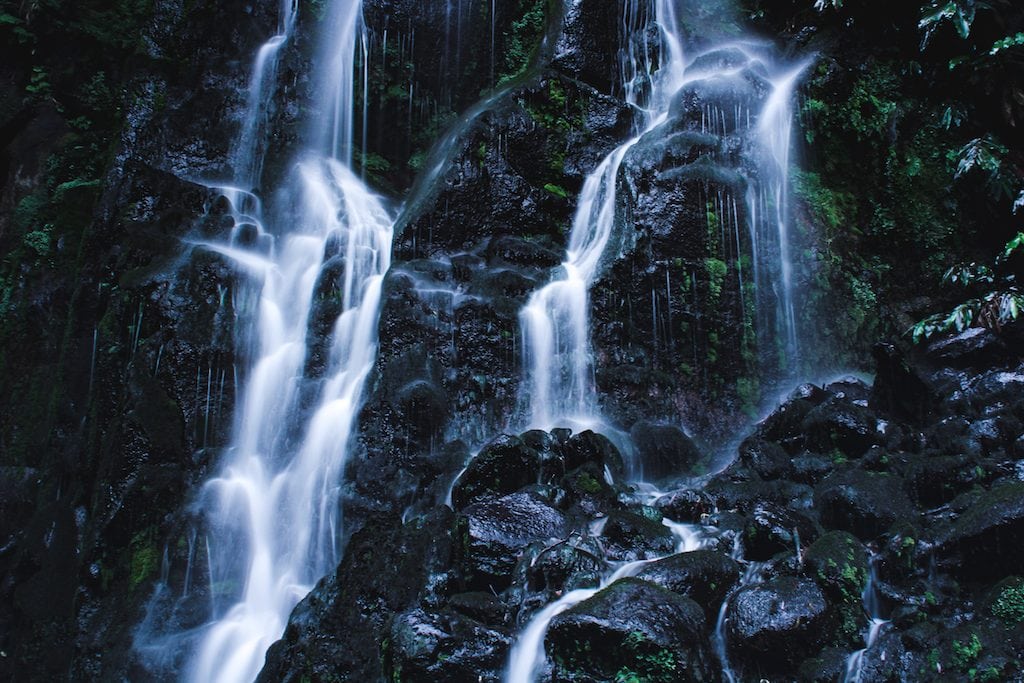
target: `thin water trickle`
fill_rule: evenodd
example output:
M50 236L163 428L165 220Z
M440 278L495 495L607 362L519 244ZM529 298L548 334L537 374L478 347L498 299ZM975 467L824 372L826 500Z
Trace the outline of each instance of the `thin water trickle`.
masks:
M864 635L865 647L851 654L848 659L842 683L860 683L862 674L863 662L864 657L875 643L883 627L890 622L883 617L882 597L878 589L877 566L877 555L873 554L869 557L869 573L862 594L862 598L865 612L868 617L868 627Z
M599 587L591 589L577 589L567 593L532 617L517 639L511 651L504 679L505 683L533 683L545 661L546 656L543 643L550 623L557 615L594 596L601 590L623 578L634 576L646 565L660 558L623 563L601 581ZM676 540L675 553L691 552L702 547L704 543L703 529L699 526L663 520L664 525L670 529ZM592 531L599 536L607 519L603 518L592 524Z

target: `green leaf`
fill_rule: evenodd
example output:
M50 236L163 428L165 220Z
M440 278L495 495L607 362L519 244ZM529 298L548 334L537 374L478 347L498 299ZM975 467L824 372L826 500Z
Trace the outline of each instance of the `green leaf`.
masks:
M1018 232L1016 236L1006 243L1002 257L1004 259L1008 259L1016 251L1024 246L1024 232Z
M1017 46L1024 45L1024 32L1020 32L1015 35L1006 37L995 42L989 52L989 55L993 56L1004 50Z

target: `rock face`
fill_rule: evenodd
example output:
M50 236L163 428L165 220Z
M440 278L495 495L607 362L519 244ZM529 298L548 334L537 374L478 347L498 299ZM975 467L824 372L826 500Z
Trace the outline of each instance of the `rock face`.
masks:
M718 644L738 679L837 680L867 625L864 602L890 621L863 660L862 680L1018 680L1024 648L1024 599L1017 551L1024 540L1024 370L1019 324L948 335L915 354L892 342L876 346L874 385L852 380L799 387L748 435L739 432L785 364L769 331L778 328L779 291L754 282L747 194L759 185L751 126L720 113L758 109L770 94L764 71L734 47L703 54L692 66L734 65L726 79L695 79L678 95L664 123L629 150L619 175L615 249L593 289L590 312L601 408L618 433L522 432L520 307L559 270L582 182L603 157L636 132L637 110L626 101L620 54L654 44L649 2L364 0L367 88L358 94L356 170L402 207L379 323L380 347L344 482L345 559L296 609L281 640L270 649L260 681L498 681L521 629L544 607L575 589L596 590L625 561L633 572L552 620L544 674L556 680L719 680ZM183 654L154 657L131 648L143 619L186 631L203 625L214 586L190 503L220 459L253 350L238 343L253 287L223 256L196 244L237 228L242 242L253 239L208 184L231 175L251 64L260 44L278 29L279 1L5 3L0 8L0 250L0 452L0 678L7 680L172 680ZM269 207L304 140L323 1L299 2L298 25L281 55L262 124L263 172L253 193ZM325 253L303 373L319 378L326 366L342 257ZM679 3L693 46L706 46L713 31L740 32L722 2ZM793 248L830 262L867 299L886 288L852 276L871 257L803 242L795 229ZM836 212L832 234L848 223L846 193L814 193L810 174L794 225ZM722 472L708 476L705 444L735 439L739 456ZM797 308L815 316L819 277L796 269ZM640 476L663 485L686 483L654 501L627 481ZM677 554L681 522L705 545ZM809 16L846 17L837 7L787 18L787 32ZM884 129L903 146L902 116L886 114ZM919 40L917 7L894 9ZM872 90L858 116L889 106ZM852 70L874 78L874 59ZM753 2L750 15L783 11ZM724 604L723 641L713 634Z

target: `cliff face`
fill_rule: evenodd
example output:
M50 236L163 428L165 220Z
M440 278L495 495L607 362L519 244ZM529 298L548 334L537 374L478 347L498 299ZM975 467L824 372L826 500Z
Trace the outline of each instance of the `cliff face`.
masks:
M0 68L0 312L0 678L141 679L166 675L130 647L157 583L180 584L186 571L204 573L188 504L230 437L236 392L247 367L232 295L243 283L226 260L189 244L224 232L229 210L208 184L231 176L230 147L239 130L252 57L279 22L277 2L0 2L0 30L7 57ZM453 534L477 518L442 505L456 475L483 443L522 424L520 308L560 265L583 181L605 155L635 133L636 112L626 102L621 64L625 16L652 35L650 3L597 0L366 1L368 88L357 98L356 169L402 209L380 317L380 351L360 418L360 441L346 474L345 521L351 541L343 563L298 609L284 639L269 653L265 680L300 680L303 674L368 681L423 665L423 677L499 671L513 635L513 610L537 584L520 581L500 608L480 596L472 550ZM591 292L592 332L601 409L618 430L641 442L651 430L681 424L712 446L728 442L773 399L772 384L781 375L813 378L838 367L872 368L868 351L878 335L898 333L947 296L921 296L950 261L991 255L1015 229L1009 210L1021 172L1020 148L1007 144L1021 124L1019 42L983 62L990 44L1023 28L1014 8L980 12L969 44L941 24L927 53L920 50L916 11L888 13L881 35L868 26L879 8L869 1L841 10L745 2L736 10L680 2L694 46L752 23L790 51L818 56L808 69L798 111L801 169L794 180L795 289L806 350L798 367L784 367L774 338L757 336L757 323L743 279L747 236L722 240L723 227L747 225L744 190L754 179L746 132L700 130L708 94L692 88L671 112L672 147L638 143L620 173L616 250ZM268 199L301 146L322 2L301 1L297 30L282 55L267 112L264 173L256 191ZM956 468L960 488L934 499L921 490L917 506L946 505L969 484L995 491L1019 453L1019 408L1005 404L991 415L949 399L937 415L969 420L950 440L981 443ZM614 447L586 442L542 446L530 441L531 453L558 453L571 500L557 512L572 517L619 509L599 483ZM996 541L1019 533L1013 516L974 531L928 524L947 564L959 557L958 533L1006 563ZM1013 374L1013 335L1008 351L985 345L957 368L965 382L997 383L979 402L995 405L1005 383L986 369ZM473 650L439 673L416 658L416 643L401 638L426 623ZM770 478L757 461L719 481L716 503L753 517L755 505L726 485ZM823 486L849 475L845 462L774 474L795 487ZM829 454L809 422L782 444L793 456ZM677 430L666 469L700 473L694 446ZM963 146L974 141L995 160L951 184ZM873 538L889 528L861 532L831 504L813 523ZM967 88L944 114L950 60L961 57ZM920 489L929 486L917 449L898 476ZM761 102L763 75L752 66L744 101ZM974 422L992 418L997 436L971 436ZM182 619L202 623L201 589ZM780 484L765 500L784 507L791 489ZM813 406L854 399L834 387ZM933 392L953 394L948 376L929 379ZM957 510L980 510L980 494L957 501ZM910 568L902 591L918 590L919 568ZM309 348L313 363L330 327ZM869 444L909 452L908 443Z

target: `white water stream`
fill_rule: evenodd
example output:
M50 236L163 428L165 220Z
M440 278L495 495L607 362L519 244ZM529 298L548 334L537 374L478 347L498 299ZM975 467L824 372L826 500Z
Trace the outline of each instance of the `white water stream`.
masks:
M544 639L551 621L559 614L590 598L619 579L634 576L647 564L657 560L652 559L623 563L602 581L598 588L588 589L577 589L569 592L534 615L518 638L511 651L505 677L505 683L532 683L545 660ZM676 539L675 553L690 552L701 548L704 543L701 528L696 525L682 524L664 520Z
M279 210L265 217L261 199L247 188L259 185L268 107L265 103L275 82L278 54L291 35L298 3L283 0L279 30L258 52L249 81L245 117L231 157L236 172L232 183L215 186L229 202L235 225L230 239L197 243L196 248L216 252L235 265L243 279L233 295L242 333L239 344L252 360L238 397L232 441L225 451L217 474L203 486L196 503L206 534L201 544L208 559L212 619L196 633L163 639L165 649L194 643L181 677L197 683L249 683L259 673L268 646L281 637L292 609L339 560L341 480L366 380L375 359L382 279L390 264L393 219L388 210L351 170L356 48L364 44L360 0L333 0L323 21L325 33L313 81L318 84L308 123L309 148L298 158L286 181L272 193ZM318 295L325 291L338 298L341 312L333 326L326 369L322 377L305 377L304 368L310 341L307 336ZM343 274L328 276L323 264L343 258Z

